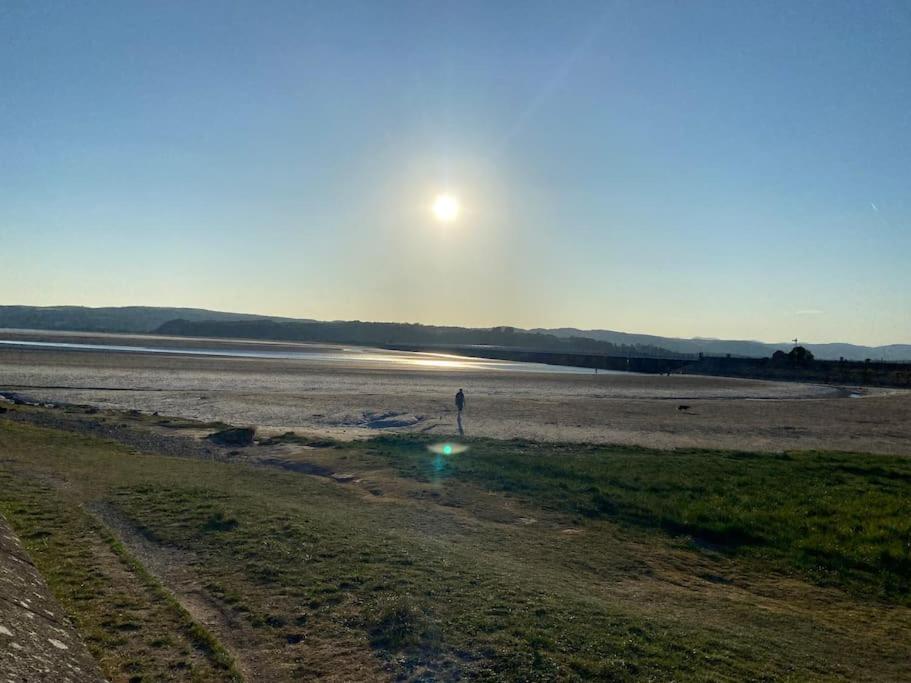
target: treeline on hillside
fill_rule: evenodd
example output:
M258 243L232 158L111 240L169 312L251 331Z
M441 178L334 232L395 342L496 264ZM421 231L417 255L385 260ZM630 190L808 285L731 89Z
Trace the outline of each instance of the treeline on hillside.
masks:
M790 352L776 351L771 358L700 357L698 361L689 364L681 371L687 373L788 381L820 382L828 384L911 387L911 363L879 362L868 359L864 361L850 361L843 358L837 361L816 359L810 351L802 346L796 346Z
M149 307L142 306L93 308L77 306L36 307L32 306L5 305L0 307L0 328L79 331L114 333L148 333L170 320L177 318L189 320L207 320L278 319L273 317L213 311L204 309Z
M485 345L571 353L678 358L689 357L656 346L638 345L619 345L582 337L558 337L554 335L533 333L509 327L479 328L444 327L415 324L350 321L324 322L279 322L263 320L245 321L192 321L178 319L165 322L154 332L167 335L235 338L263 340L335 343L343 343L373 346L416 345L430 347L448 345Z

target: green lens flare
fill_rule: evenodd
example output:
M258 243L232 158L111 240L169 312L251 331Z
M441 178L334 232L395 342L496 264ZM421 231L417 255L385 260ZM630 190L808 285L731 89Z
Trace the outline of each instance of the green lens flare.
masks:
M469 449L466 445L455 442L444 442L428 445L427 449L431 452L438 455L447 456L457 455L464 452Z

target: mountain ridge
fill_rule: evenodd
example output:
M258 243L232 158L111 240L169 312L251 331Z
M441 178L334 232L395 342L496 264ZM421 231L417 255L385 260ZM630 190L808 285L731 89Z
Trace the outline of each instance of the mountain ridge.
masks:
M529 331L566 337L583 336L601 341L630 344L643 343L662 347L677 353L703 353L707 355L726 355L754 357L768 357L777 350L788 351L794 346L793 341L781 342L765 342L754 340L730 340L710 338L680 338L622 332L602 329L586 330L568 327L555 328L534 328ZM810 351L819 359L836 360L843 357L848 360L862 361L868 358L872 360L901 361L911 360L911 344L891 344L879 346L870 346L838 342L809 343L799 342Z
M202 320L256 320L297 321L301 319L284 317L217 311L205 309L182 307L131 306L119 307L51 306L46 307L15 305L1 305L0 310L0 328L7 328L126 333L148 333L170 320L178 318L197 321Z
M240 313L185 307L130 306L118 307L52 306L46 307L15 305L2 305L0 309L0 328L136 333L153 333L163 325L174 320L198 322L269 321L276 322L317 322L312 319ZM768 357L777 350L789 351L794 342L765 342L754 340L730 340L710 338L681 338L598 329L588 330L570 327L524 329L501 326L485 328L473 328L453 326L424 326L468 330L504 330L568 338L590 339L620 346L656 347L677 354L694 354ZM861 361L866 359L894 361L911 360L911 344L891 344L879 346L869 346L839 342L801 343L818 358L836 360L842 358ZM405 328L409 323L387 323Z

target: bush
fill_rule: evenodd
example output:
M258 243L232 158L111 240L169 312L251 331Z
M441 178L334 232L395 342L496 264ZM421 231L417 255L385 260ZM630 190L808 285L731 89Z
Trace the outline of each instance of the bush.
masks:
M437 647L439 639L437 631L423 610L414 605L409 596L394 596L385 600L378 605L369 619L368 629L373 647L394 651L419 647L424 649Z
M214 443L225 446L240 446L240 447L252 445L256 430L252 427L239 427L226 429L210 434L207 438Z
M615 503L597 487L592 487L590 502L579 509L580 513L588 517L593 518L605 516L617 513L617 507Z
M230 531L237 527L239 523L235 518L229 518L225 516L224 512L220 511L216 511L211 514L203 526L203 531Z

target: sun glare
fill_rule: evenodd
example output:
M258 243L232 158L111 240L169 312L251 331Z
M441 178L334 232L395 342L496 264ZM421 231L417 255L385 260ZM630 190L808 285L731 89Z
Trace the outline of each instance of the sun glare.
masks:
M443 193L436 196L431 207L433 213L436 219L441 222L447 223L455 221L458 217L461 209L459 201L456 197L450 194Z

